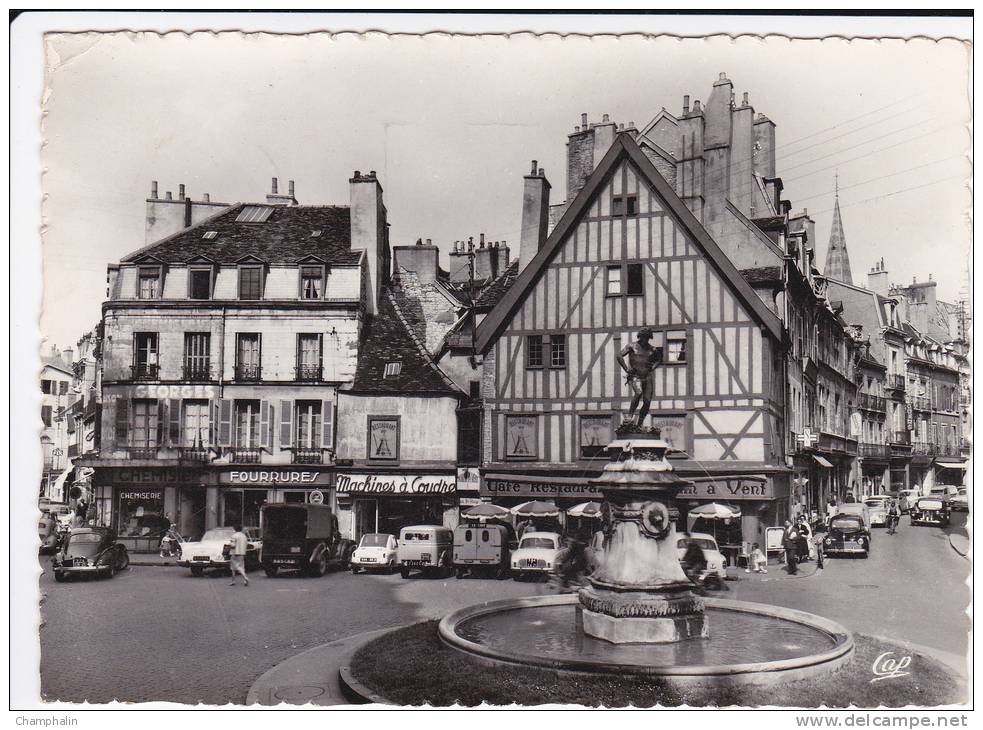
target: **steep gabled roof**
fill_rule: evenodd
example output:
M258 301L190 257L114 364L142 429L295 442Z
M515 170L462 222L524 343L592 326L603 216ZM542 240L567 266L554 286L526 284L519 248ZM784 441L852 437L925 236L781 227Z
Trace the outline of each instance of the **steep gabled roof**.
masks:
M628 133L619 133L609 149L534 258L519 274L501 300L479 325L477 333L477 351L484 352L519 307L526 294L545 271L569 233L573 230L612 170L625 158L633 163L641 178L650 185L664 202L677 223L692 236L695 245L706 255L708 262L728 284L752 316L776 340L782 340L782 329L780 319L767 308L744 278L657 170Z
M509 290L514 283L518 275L518 268L519 260L515 259L499 276L488 283L481 291L476 302L476 306L480 308L485 307L490 308L495 306L504 296Z
M64 363L60 356L43 356L41 358L43 366L54 368L69 375L74 375L72 368Z
M170 236L142 248L123 258L122 263L139 262L149 257L171 264L183 264L198 258L205 259L221 264L235 264L247 257L273 264L295 264L314 256L329 265L356 265L362 252L351 249L349 208L336 206L271 206L238 203ZM264 222L241 222L236 220L244 208L271 209ZM204 238L207 232L215 232L214 237Z
M412 333L412 329L390 291L385 290L380 298L378 312L367 322L359 352L354 382L350 392L360 394L421 395L460 397L465 395L437 366L430 357L421 341ZM399 374L385 376L386 366L390 363L400 363Z

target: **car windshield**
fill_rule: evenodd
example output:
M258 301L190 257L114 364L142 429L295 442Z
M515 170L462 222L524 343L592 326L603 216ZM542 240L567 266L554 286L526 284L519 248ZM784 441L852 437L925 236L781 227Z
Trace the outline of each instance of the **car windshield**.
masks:
M72 535L71 536L69 541L71 545L92 544L97 544L101 542L103 535L96 533L81 533Z
M925 510L940 510L943 506L941 500L931 499L923 499L918 501L918 508Z
M869 499L864 502L865 506L877 508L885 506L886 501L882 499Z
M213 528L206 531L202 537L202 541L216 541L229 539L234 533L234 529L230 527L225 527L221 528Z
M529 537L522 540L520 544L520 549L535 548L555 549L556 545L553 539L544 537Z
M680 538L677 543L677 547L684 550L689 542L704 550L718 550L717 546L715 542L709 539L703 538Z
M389 536L388 534L369 534L362 537L360 543L360 547L384 547L387 545Z
M960 496L966 496L967 494L967 490L963 488L958 490L957 495Z
M855 530L860 528L860 522L859 518L843 515L832 518L830 525L832 529L845 530Z

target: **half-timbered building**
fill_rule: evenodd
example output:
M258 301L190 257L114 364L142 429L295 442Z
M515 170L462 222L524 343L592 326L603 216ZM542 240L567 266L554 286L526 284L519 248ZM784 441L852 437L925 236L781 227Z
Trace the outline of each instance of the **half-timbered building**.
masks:
M662 349L662 363L656 370L650 425L657 426L676 451L678 473L700 481L682 497L684 507L717 500L743 504L743 540L763 541L763 526L780 523L787 513L788 470L784 465L784 397L782 329L779 317L764 303L628 133L620 133L592 171L548 237L477 330L476 349L484 359L482 394L484 403L482 493L505 503L542 496L565 500L594 496L589 484L606 459L604 450L628 409L632 394L615 358L643 326L654 330L653 346Z

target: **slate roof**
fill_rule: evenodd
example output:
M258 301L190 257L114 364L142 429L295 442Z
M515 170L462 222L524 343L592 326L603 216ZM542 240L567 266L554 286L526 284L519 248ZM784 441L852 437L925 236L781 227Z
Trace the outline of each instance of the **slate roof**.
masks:
M352 393L407 395L441 395L455 397L464 395L442 371L432 361L421 342L414 336L403 313L398 306L391 293L387 290L381 295L377 312L366 324L359 353ZM398 375L385 377L386 364L398 361L402 365Z
M350 208L338 206L269 206L238 203L186 229L145 247L125 257L122 262L132 262L148 256L157 258L166 263L185 263L197 257L204 257L221 264L235 263L248 256L253 256L266 263L295 264L309 256L319 257L327 264L354 265L359 261L361 251L352 251L350 237ZM244 207L273 208L268 219L261 223L237 223L236 218ZM202 238L207 231L215 231L218 235L210 240ZM315 238L311 233L319 230L321 234Z
M489 283L480 293L475 306L482 307L492 307L496 305L508 291L518 276L518 266L519 262L517 258L507 267L503 273Z
M70 375L74 375L72 368L64 363L64 362L60 356L42 356L41 359L43 365L57 369Z

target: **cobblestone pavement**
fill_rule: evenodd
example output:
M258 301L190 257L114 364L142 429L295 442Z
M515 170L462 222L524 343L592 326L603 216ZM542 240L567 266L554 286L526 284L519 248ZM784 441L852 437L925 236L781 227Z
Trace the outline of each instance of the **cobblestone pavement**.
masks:
M230 587L226 574L192 578L187 570L174 567L134 567L112 579L56 584L48 568L39 580L42 594L41 666L42 692L47 700L106 702L115 699L132 702L155 700L185 703L242 703L251 684L266 670L306 649L361 632L444 615L455 608L479 602L547 592L546 584L475 579L445 580L338 572L319 579L285 577L270 579L254 571L249 587ZM965 655L969 590L964 584L970 565L950 548L943 530L909 526L905 518L896 536L876 529L869 560L828 559L825 570L811 578L789 579L774 565L767 576L750 576L739 570L724 597L775 604L818 613L840 622L852 630L920 644L950 655Z

